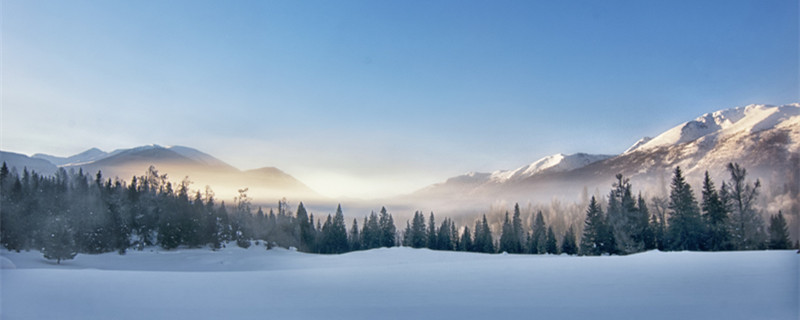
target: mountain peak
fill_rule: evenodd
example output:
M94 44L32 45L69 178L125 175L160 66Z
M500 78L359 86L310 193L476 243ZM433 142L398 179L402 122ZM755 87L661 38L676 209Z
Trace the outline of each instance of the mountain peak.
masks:
M737 107L704 114L694 120L683 123L668 130L652 139L644 138L640 140L624 153L628 153L638 150L646 150L687 143L706 137L717 138L739 133L754 133L768 129L789 118L800 115L800 103L794 103L780 106L753 104L742 107Z

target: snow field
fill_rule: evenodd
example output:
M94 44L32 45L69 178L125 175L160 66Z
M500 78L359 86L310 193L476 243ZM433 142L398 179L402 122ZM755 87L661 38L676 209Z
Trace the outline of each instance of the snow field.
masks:
M799 255L791 251L718 252L650 252L622 257L597 257L494 255L401 248L381 249L326 256L255 246L248 249L232 247L215 252L206 249L130 252L123 257L114 253L98 255L82 255L58 265L43 259L39 252L1 252L17 268L0 270L0 319L399 319L509 319L798 319Z

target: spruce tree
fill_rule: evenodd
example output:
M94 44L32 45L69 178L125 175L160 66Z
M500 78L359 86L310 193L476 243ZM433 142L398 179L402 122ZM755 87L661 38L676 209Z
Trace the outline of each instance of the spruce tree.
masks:
M586 216L584 223L584 229L581 240L580 248L583 255L600 255L606 252L607 243L606 234L605 219L602 210L597 202L595 197L593 196L590 201L589 206L587 209Z
M685 180L680 167L676 167L671 185L669 208L671 211L669 222L668 232L670 236L670 246L672 250L699 250L703 233L701 220L698 205L690 185Z
M528 253L535 254L544 254L546 251L546 227L542 212L540 210L536 216L534 222L532 226L532 232L530 237L528 241Z
M313 226L310 220L307 212L302 202L301 201L297 208L296 217L296 222L299 228L300 244L299 250L305 252L315 252L314 248L315 236L313 230Z
M552 229L552 227L548 227L547 231L546 242L546 253L551 254L558 254L558 250L557 241L554 233Z
M778 250L792 249L792 244L790 240L788 227L785 218L780 210L779 213L770 217L769 234L769 243L768 245L769 249Z
M512 221L513 232L515 236L513 246L514 246L513 251L516 253L524 253L524 244L526 241L527 236L527 232L523 228L521 217L520 209L518 203L515 203L513 216Z
M564 235L562 242L561 248L561 252L570 255L574 255L578 253L578 248L576 242L576 238L574 230L572 226L570 226Z
M703 219L705 226L706 234L704 238L704 249L714 251L726 250L730 248L730 239L728 215L727 209L720 197L707 170L704 177L702 193L702 202L701 207L703 214Z
M499 252L515 253L519 253L516 251L517 245L515 240L516 236L514 229L510 220L509 219L509 214L507 211L505 214L505 219L502 228L502 233L500 239L500 245Z
M469 227L465 225L463 232L462 232L459 244L459 250L462 251L474 251L472 242L472 238Z
M427 234L427 248L434 250L439 250L438 244L438 240L437 236L435 220L433 211L431 212L429 218Z
M411 227L410 246L414 248L422 248L426 246L427 242L427 237L425 223L425 219L422 213L416 210L414 217L412 221Z
M353 251L361 250L361 238L359 232L358 226L357 219L353 219L353 223L350 231L348 241L349 239L350 250Z
M380 224L380 235L381 239L380 244L383 247L394 247L396 244L396 227L394 223L393 218L387 211L385 207L382 207L380 213L379 226Z
M61 260L67 260L72 259L76 256L78 251L74 239L72 230L64 217L54 217L47 226L46 238L43 242L43 246L41 251L46 259L56 260L59 265Z

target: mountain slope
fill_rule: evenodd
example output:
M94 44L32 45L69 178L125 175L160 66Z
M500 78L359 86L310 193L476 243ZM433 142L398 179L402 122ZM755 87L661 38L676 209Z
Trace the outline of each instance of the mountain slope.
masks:
M662 195L669 188L668 183L676 166L680 166L695 190L699 190L702 176L707 169L719 188L720 182L729 178L725 165L736 162L747 168L749 180L761 179L764 207L791 212L800 211L800 130L800 103L780 106L754 105L717 111L678 125L651 139L643 138L623 154L612 157L576 157L585 161L571 167L572 162L561 160L557 166L549 165L562 155L551 156L515 170L455 177L416 192L408 198L417 203L456 203L463 207L483 208L496 201L545 203L555 198L573 202L585 189L603 194L611 185L616 174L621 173L630 178L636 189L648 195ZM555 169L538 170L543 167Z
M5 162L9 170L16 170L20 175L25 168L29 171L34 171L40 174L49 175L54 175L58 168L50 162L43 159L32 158L25 155L11 152L0 151L0 162Z
M102 159L108 156L109 154L99 149L95 148L90 149L75 155L68 157L61 157L55 156L39 153L33 155L32 158L36 158L46 160L57 166L61 166L71 164L85 163Z

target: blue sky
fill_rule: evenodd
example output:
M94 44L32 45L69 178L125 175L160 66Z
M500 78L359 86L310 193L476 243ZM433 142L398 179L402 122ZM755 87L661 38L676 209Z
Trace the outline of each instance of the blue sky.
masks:
M40 152L67 156L95 146L107 150L147 144L184 145L203 150L242 169L276 165L324 194L360 197L375 197L407 192L464 172L515 168L556 152L620 153L643 136L653 135L707 112L754 103L779 104L798 102L798 1L166 1L5 1L2 7L2 149L29 154Z

